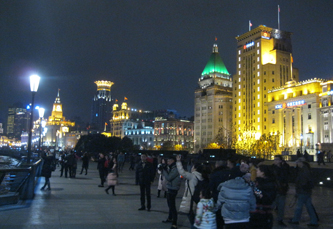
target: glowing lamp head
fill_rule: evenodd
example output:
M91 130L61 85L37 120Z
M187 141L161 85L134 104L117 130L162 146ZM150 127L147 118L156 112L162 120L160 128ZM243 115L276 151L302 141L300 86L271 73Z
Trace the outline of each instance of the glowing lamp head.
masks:
M39 108L39 117L42 118L44 117L45 109L43 108Z
M39 84L40 78L38 75L31 75L30 78L30 84L31 92L37 92Z

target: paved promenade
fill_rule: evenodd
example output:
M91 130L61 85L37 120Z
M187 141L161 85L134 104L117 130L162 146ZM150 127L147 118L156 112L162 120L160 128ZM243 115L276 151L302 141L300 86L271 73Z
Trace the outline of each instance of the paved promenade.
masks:
M139 187L135 185L134 172L128 170L128 164L125 165L124 172L120 174L119 179L120 185L115 187L117 196L107 195L103 188L98 188L99 180L98 172L96 169L96 163L91 162L89 171L87 176L78 174L76 178L69 178L59 177L59 169L52 174L51 181L51 191L39 191L44 182L44 178L41 178L36 188L34 200L23 202L14 206L0 206L0 229L19 229L23 228L46 229L102 229L106 228L119 229L139 229L143 228L156 229L165 229L170 228L171 224L163 224L161 221L167 218L168 208L165 198L157 198L157 180L152 186L152 207L151 212L137 210L140 206L140 202ZM333 190L330 188L316 187L314 191L313 202L316 208L320 218L320 228L333 228ZM309 228L305 225L310 221L305 209L299 226L291 226L287 228ZM179 215L179 228L191 228L186 216ZM293 208L286 206L285 221L293 215ZM294 194L293 185L288 195L287 205L291 204ZM184 189L184 184L178 193L177 206L179 206ZM81 168L80 162L78 167ZM276 226L273 228L280 228Z

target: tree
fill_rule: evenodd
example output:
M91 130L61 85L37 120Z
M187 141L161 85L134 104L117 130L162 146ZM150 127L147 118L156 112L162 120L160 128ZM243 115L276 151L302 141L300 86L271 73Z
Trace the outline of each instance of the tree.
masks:
M232 131L224 127L220 127L217 134L214 139L210 144L214 144L213 143L220 145L219 146L218 148L229 149L232 147L233 137Z
M121 149L127 152L133 150L133 141L129 138L126 136L122 139L121 140Z

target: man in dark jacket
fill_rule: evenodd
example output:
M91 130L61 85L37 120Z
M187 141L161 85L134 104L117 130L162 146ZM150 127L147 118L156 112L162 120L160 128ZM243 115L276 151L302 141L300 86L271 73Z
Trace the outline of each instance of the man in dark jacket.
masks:
M151 207L151 184L152 182L153 184L155 171L154 172L152 164L147 161L147 155L142 153L141 158L141 162L138 163L136 169L136 176L138 180L140 187L140 194L141 206L142 207L137 210L144 210L146 209L145 204L145 194L147 197L147 210L150 211Z
M281 155L276 155L274 159L274 163L272 166L273 171L275 179L276 179L277 187L277 195L275 200L275 204L277 208L278 212L277 218L278 222L278 225L285 227L287 226L283 221L284 217L284 213L286 197L289 188L288 184L288 180L289 166L287 163L283 162L283 159Z
M222 183L228 180L230 175L230 171L227 166L227 162L222 160L220 161L216 161L215 165L215 169L213 171L210 176L209 183L210 190L212 191L212 196L213 198L215 203L217 202L219 193L218 186ZM223 228L224 223L221 214L221 210L219 209L216 213L216 218L217 228Z

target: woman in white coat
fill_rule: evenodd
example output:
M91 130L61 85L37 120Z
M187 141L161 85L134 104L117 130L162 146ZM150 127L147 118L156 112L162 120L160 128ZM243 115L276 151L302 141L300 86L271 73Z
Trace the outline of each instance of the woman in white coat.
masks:
M181 160L181 156L176 156L177 161L176 163L178 172L182 177L186 179L185 185L185 189L183 197L180 205L179 212L185 213L188 214L190 210L191 200L191 194L193 195L196 186L198 182L198 180L203 180L202 173L201 175L202 171L203 168L201 164L195 164L192 168L191 172L188 172L184 170ZM192 206L194 211L196 206Z

